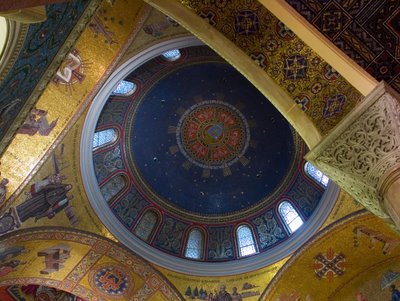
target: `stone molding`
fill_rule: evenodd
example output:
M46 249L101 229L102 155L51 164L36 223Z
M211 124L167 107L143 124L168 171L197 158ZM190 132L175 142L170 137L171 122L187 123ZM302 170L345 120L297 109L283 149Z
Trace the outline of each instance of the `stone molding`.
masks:
M25 40L26 35L28 30L28 25L6 19L7 25L7 40L3 52L0 56L0 82L3 80L14 64L21 49Z
M383 196L380 189L381 183L385 183L385 179L392 169L400 163L400 95L385 83L381 82L370 94L366 96L360 104L351 112L313 149L304 157L313 164L370 211L381 218L388 218L390 214L383 203Z

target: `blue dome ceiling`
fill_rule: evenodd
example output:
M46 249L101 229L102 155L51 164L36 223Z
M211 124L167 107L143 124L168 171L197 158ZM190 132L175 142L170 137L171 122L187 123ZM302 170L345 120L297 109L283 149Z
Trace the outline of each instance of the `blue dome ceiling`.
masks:
M168 73L158 79L130 109L132 116L129 127L130 150L132 170L139 183L155 194L157 198L185 211L201 215L219 216L248 208L264 200L278 188L290 169L293 160L294 150L293 134L288 123L266 99L262 94L229 65L225 63L208 62L205 60L199 63L180 65L169 68ZM140 80L140 69L130 75L136 80Z
M257 252L262 253L289 239L290 233L278 213L278 206L283 199L292 203L304 221L312 215L322 196L324 188L311 180L304 172L304 155L307 149L304 143L280 114L243 76L206 46L181 49L181 57L175 61L169 61L160 56L149 61L133 71L124 79L136 85L135 93L125 96L111 95L104 106L97 123L96 131L112 128L117 131L118 136L115 141L93 151L94 169L100 189L111 211L131 235L135 235L156 249L175 256L184 257L185 246L191 229L196 227L204 233L205 249L201 261L226 261L239 258L235 232L240 224L248 225L254 234ZM154 230L144 238L140 233L142 218L150 210L156 213L157 219ZM124 183L117 184L124 178Z

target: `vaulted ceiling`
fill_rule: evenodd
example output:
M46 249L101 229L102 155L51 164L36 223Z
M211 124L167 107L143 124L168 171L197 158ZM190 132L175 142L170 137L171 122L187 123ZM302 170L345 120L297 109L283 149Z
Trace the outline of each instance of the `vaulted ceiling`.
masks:
M360 295L369 300L390 299L390 284L398 284L399 236L387 224L372 215L343 191L339 194L319 232L293 255L246 273L226 276L193 276L191 271L179 272L146 261L120 243L99 218L88 198L81 174L90 164L81 160L81 147L92 148L81 143L87 110L112 73L147 51L165 45L168 41L197 36L246 77L281 113L310 147L333 129L335 125L362 100L363 94L330 65L323 56L301 39L259 1L146 1L179 22L174 23L163 14L142 1L82 1L46 5L47 21L38 24L22 25L11 22L13 47L8 45L0 65L0 163L1 177L10 180L0 186L5 195L1 200L0 233L0 285L9 292L19 290L20 286L29 284L60 289L88 300L129 300L136 297L145 300L178 300L203 297L200 291L214 292L223 283L232 295L234 286L247 300L356 300ZM323 35L378 81L385 80L395 89L400 90L399 33L400 1L300 1L288 0L288 4ZM143 165L165 160L169 155L165 153L151 154L147 163L145 149L134 158L140 157L144 176L150 181L165 181L160 173L172 168L173 162L161 169L147 170ZM63 196L57 207L43 209L43 187ZM211 216L223 209L198 208L197 204L182 202L183 209ZM150 147L156 137L169 139L167 128L152 134L143 127L142 135ZM235 188L243 181L232 167L232 183L228 183L226 198L236 196ZM153 110L161 117L174 115L159 104L155 107L141 106L142 116ZM274 135L258 144L268 156L280 150L268 147L276 139ZM185 70L175 81L166 77L159 82L170 87L185 82ZM184 107L189 109L193 90L187 88L196 84L188 79ZM235 89L235 80L229 77L229 83L217 82L225 79L221 74L213 83ZM203 188L193 191L183 182L193 177L180 180L181 188L202 197ZM107 277L118 277L122 280L115 286L107 286ZM158 187L158 193L167 195L179 192ZM243 201L235 202L228 213L238 210ZM138 74L132 73L131 80L144 83ZM217 73L210 64L202 72ZM192 80L201 82L200 71ZM274 172L288 167L277 164ZM123 200L121 195L114 200L114 205ZM223 173L217 175L218 181L224 181ZM172 178L179 179L183 175L177 172ZM185 217L187 223L200 224ZM249 194L261 191L257 186ZM247 173L256 175L256 168Z

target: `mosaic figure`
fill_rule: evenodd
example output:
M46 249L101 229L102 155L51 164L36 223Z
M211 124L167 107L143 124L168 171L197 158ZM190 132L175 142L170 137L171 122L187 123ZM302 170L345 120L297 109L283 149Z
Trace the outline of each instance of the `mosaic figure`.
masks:
M89 27L94 34L95 39L96 38L101 34L104 38L104 42L107 44L118 44L118 42L114 40L115 34L114 32L110 31L106 25L102 21L100 13L98 13L98 14L94 16L90 24L89 23Z
M232 301L242 301L242 297L240 293L237 292L237 288L235 287L233 287L232 290L232 295L231 293Z
M214 298L215 301L232 301L232 297L231 296L226 290L226 287L223 283L221 286L220 284L220 289L218 293Z
M7 212L0 217L0 235L4 234L20 226L20 224L18 220L16 212L14 207L11 207L8 212Z
M400 291L396 289L396 286L394 285L392 285L390 286L391 290L391 301L400 301Z
M29 192L25 192L25 195L29 198L36 194L45 187L51 184L62 184L63 180L65 180L67 177L58 173L49 176L31 185L30 190Z
M29 114L27 118L17 132L17 133L22 134L26 134L32 136L38 133L42 136L48 136L57 124L58 119L53 120L50 124L46 116L48 112L44 110L34 108Z
M41 270L39 274L49 274L58 271L64 267L64 265L63 265L70 256L70 248L69 246L64 244L60 244L43 250L38 252L37 255L39 256L43 256L44 258L45 269Z
M4 263L22 254L22 253L26 253L29 251L22 246L15 246L13 247L0 249L0 263Z
M56 289L51 287L39 285L28 285L26 286L18 286L17 288L19 289L27 295L33 295L36 301L84 301L84 300L67 292Z
M66 184L48 184L37 192L32 194L27 200L16 207L17 213L21 222L23 222L30 218L35 218L35 222L41 218L44 217L52 218L57 213L68 206L71 196L67 196L67 192L72 189L72 185Z
M22 264L25 264L26 262L19 260L13 260L3 263L0 264L0 277L1 277L5 276L14 271L16 271L17 267Z

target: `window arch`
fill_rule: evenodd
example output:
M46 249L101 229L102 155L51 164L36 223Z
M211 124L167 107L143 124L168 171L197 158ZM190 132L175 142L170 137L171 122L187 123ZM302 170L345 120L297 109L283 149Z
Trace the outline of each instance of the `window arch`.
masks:
M129 96L133 94L136 90L137 89L137 85L134 83L129 81L123 80L122 80L113 91L112 93L113 95L124 96Z
M327 186L329 182L329 178L323 173L319 170L313 165L309 162L306 162L304 166L305 172L315 181L325 187L327 187Z
M179 59L181 57L181 53L179 49L174 49L167 51L162 54L163 58L169 61L175 61Z
M99 188L106 202L110 202L117 194L123 190L123 189L127 184L127 182L125 176L121 175L118 175L113 177L103 185Z
M143 215L136 226L134 231L135 235L142 239L143 240L148 242L151 237L151 235L158 224L159 222L159 217L157 213L153 210L147 210Z
M239 253L239 257L242 257L257 253L255 242L251 228L247 225L242 225L237 228L236 232L238 248Z
M196 228L191 230L188 236L188 238L185 251L185 257L192 259L201 259L203 258L204 250L204 235L202 231Z
M104 146L112 143L117 140L118 136L117 130L113 128L109 128L109 129L102 130L94 133L93 142L93 150L97 149Z
M303 225L303 221L301 217L297 211L292 205L289 201L284 201L279 205L278 209L279 213L287 228L290 234L294 233L298 228Z

